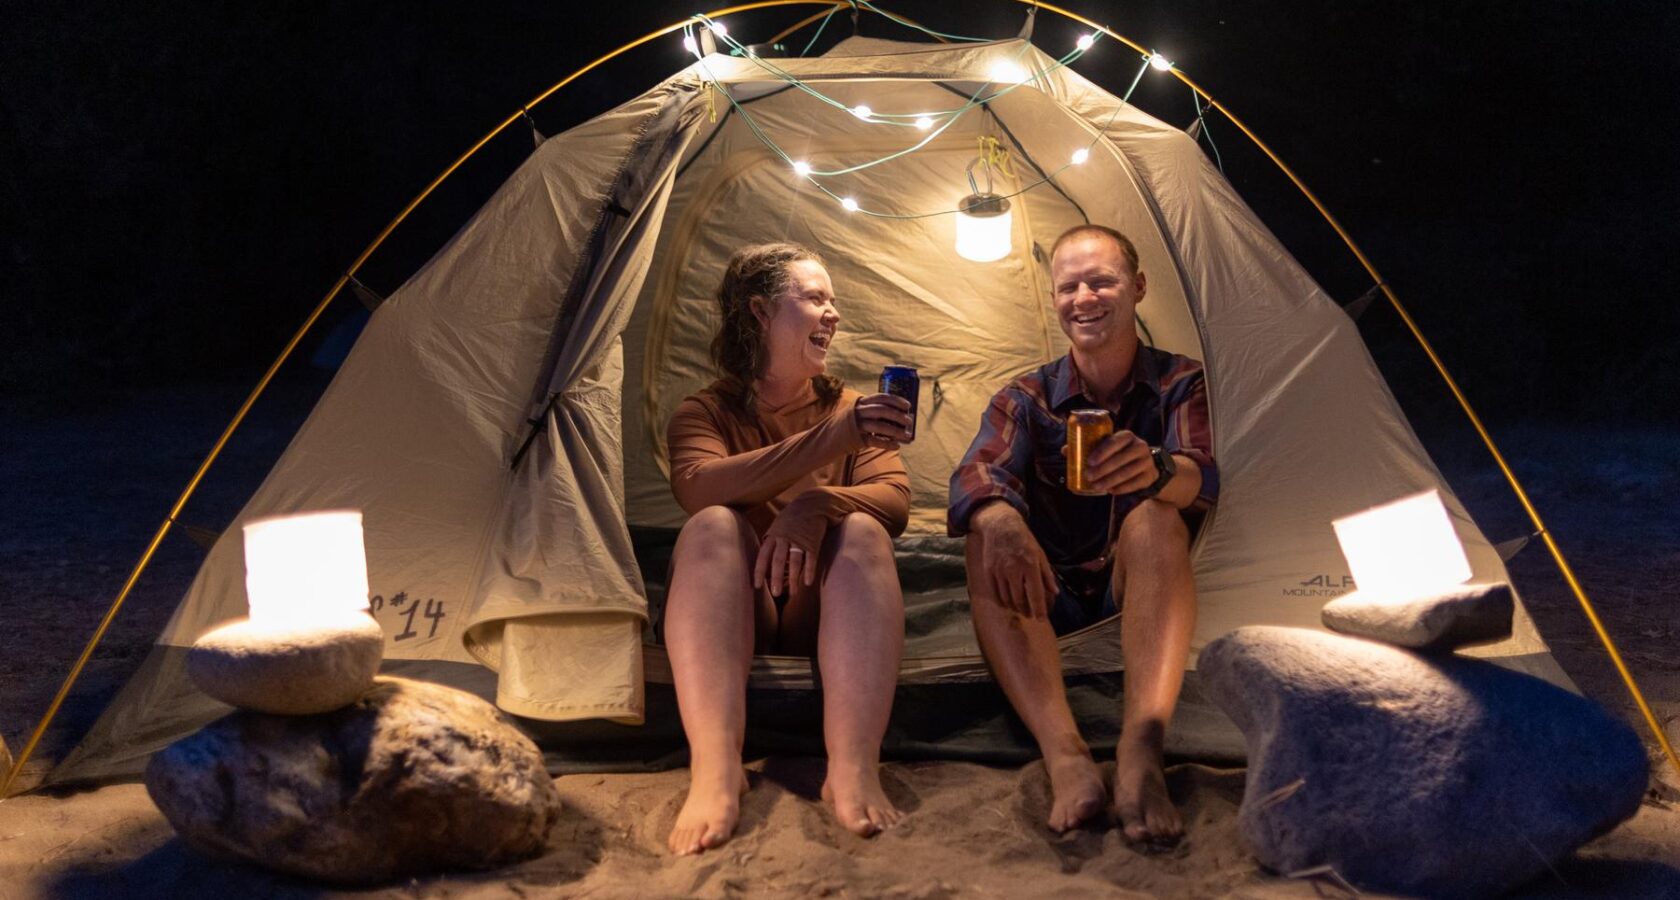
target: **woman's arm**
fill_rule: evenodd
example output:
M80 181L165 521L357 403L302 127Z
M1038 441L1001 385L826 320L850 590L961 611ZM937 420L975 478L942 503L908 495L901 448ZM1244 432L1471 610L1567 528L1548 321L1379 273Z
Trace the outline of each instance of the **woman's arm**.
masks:
M876 518L893 537L901 534L907 525L911 496L908 475L897 450L867 449L860 452L853 473L853 484L848 486L820 486L804 491L781 512L768 530L766 537L781 536L810 554L817 554L828 528L851 513L860 512Z
M673 492L678 503L689 515L711 505L746 505L769 501L797 479L864 445L853 411L855 401L843 402L821 423L771 445L755 450L731 455L714 411L694 396L681 402L669 423L667 433Z

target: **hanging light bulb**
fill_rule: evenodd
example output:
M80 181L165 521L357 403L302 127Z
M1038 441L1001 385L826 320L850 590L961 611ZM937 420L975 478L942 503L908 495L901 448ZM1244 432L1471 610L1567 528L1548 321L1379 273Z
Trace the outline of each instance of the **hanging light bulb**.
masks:
M870 121L874 111L868 105L860 104L853 107L850 112L859 119L865 121Z
M1009 199L990 193L979 193L967 196L959 201L956 216L956 236L955 249L959 256L974 262L990 262L1005 258L1012 250L1012 216Z
M722 22L718 21L714 21L708 24L711 30L721 37L726 37L728 34L728 30Z
M841 204L844 209L849 212L856 212L860 209L857 201L851 197L846 197L841 200Z
M1026 69L1014 61L1008 60L998 60L990 69L990 80L995 83L1004 84L1021 84L1028 80L1030 76Z
M1090 34L1084 34L1079 37L1076 43L1077 49L1082 52L1087 51L1094 45L1095 39L1094 35Z
M682 45L687 52L692 55L700 56L700 49L697 40L691 35L686 35L682 41Z
M1088 161L1090 153L1088 148L1082 147L1075 150L1070 158L1073 165L1081 165Z
M1153 68L1159 71L1165 71L1169 70L1173 67L1173 63L1164 56L1158 52L1153 52L1149 58L1149 65Z
M809 177L812 171L812 167L807 161L801 160L797 160L792 163L792 167L796 174L802 177Z
M926 115L922 115L917 118L914 123L916 128L923 131L929 130L934 126L934 121L932 117Z

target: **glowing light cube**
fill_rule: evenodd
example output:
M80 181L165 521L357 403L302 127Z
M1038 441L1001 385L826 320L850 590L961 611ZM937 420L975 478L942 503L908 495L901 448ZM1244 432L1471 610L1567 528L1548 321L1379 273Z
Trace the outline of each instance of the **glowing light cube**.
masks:
M246 584L251 624L269 627L294 627L322 621L334 622L369 609L369 584L363 538L361 511L326 511L255 520L244 525Z
M1333 527L1361 596L1402 601L1443 590L1468 581L1473 572L1438 491L1431 490L1332 521Z
M976 194L964 198L959 202L956 217L956 232L955 249L959 256L974 262L990 262L1004 258L1012 251L1012 214L1008 199L989 194Z

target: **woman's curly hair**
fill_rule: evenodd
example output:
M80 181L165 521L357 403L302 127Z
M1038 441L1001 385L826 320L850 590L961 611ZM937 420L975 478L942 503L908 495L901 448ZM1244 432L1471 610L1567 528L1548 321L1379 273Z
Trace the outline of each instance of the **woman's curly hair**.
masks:
M791 263L808 259L823 266L823 258L810 248L789 242L777 242L745 247L735 252L728 261L716 297L721 315L721 324L710 345L712 361L722 377L721 393L749 418L754 416L754 381L763 375L769 359L768 349L765 345L763 324L754 311L754 303L763 303L766 314L772 314L773 302L793 286ZM825 373L812 378L812 384L823 407L832 407L839 399L843 382L838 378Z

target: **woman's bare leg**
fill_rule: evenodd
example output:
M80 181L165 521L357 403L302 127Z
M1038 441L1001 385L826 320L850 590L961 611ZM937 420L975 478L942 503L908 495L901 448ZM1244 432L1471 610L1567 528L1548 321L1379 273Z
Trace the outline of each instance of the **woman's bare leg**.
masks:
M816 630L816 646L824 693L824 731L829 771L822 791L843 826L865 837L898 823L903 816L884 795L879 778L880 747L890 714L904 642L904 607L889 535L875 518L853 513L831 528L823 550L827 568L820 591L820 613L815 609L816 591L797 594L783 613L781 641L786 649L809 645L809 633Z
M691 750L691 785L667 843L676 854L693 854L722 844L733 833L739 814L739 798L746 788L741 757L744 737L746 684L754 649L755 617L766 614L756 608L760 595L751 585L751 565L759 543L746 519L728 507L714 506L699 511L682 528L674 551L671 582L666 603L664 637L673 674L682 724Z

